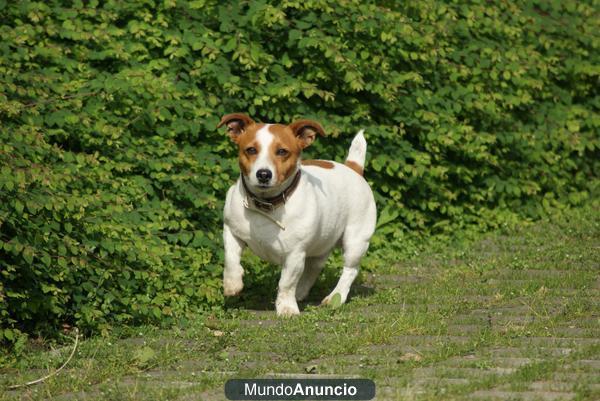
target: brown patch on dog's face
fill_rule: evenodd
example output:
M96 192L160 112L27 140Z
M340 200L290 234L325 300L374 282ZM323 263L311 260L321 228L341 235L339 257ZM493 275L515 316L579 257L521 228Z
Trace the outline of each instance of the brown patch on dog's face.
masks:
M276 183L280 184L293 175L296 171L302 148L302 140L295 136L293 132L288 126L277 124L269 125L269 131L273 136L273 140L269 148L269 155L276 170L274 174L276 178Z
M302 159L301 164L305 166L314 166L326 169L332 169L334 168L334 164L332 162L324 160L303 160Z
M249 175L253 165L257 158L261 148L259 141L257 141L256 136L257 131L264 127L264 124L252 124L245 129L237 138L237 141L239 149L239 155L238 159L241 172L246 176Z

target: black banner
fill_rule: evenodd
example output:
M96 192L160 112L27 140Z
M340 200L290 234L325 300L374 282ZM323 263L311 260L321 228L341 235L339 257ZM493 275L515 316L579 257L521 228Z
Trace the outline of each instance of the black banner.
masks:
M375 395L375 384L372 380L364 379L233 379L227 381L225 385L225 395L230 400L371 400Z

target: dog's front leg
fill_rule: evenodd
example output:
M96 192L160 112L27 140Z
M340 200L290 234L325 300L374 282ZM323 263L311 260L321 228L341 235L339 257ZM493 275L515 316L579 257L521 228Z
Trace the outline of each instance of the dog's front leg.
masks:
M281 276L279 281L278 292L276 303L277 316L289 316L299 314L299 310L296 299L296 289L304 270L305 262L305 256L304 252L292 252L287 257L283 265Z
M245 245L241 240L234 236L229 227L225 224L224 226L223 235L225 251L225 263L223 277L224 296L231 296L238 295L241 291L243 287L243 281L242 279L244 271L240 263L241 255Z

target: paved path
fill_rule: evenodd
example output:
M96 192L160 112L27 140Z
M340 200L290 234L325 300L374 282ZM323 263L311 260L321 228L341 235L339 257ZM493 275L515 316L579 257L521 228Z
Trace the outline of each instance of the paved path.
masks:
M163 335L149 345L153 348L180 350L170 363L112 380L104 380L79 391L65 392L52 398L58 400L125 399L138 400L223 400L223 382L229 378L250 377L373 377L377 386L376 400L600 400L600 284L597 233L578 241L579 233L570 236L547 242L542 238L520 248L518 236L498 237L478 243L468 255L427 256L383 269L382 273L364 275L362 283L356 287L354 298L336 313L326 314L309 307L302 319L278 320L268 302L265 310L247 310L241 301L240 310L229 317L209 319L201 331L174 336ZM143 338L122 340L122 346L139 347L148 346ZM8 396L24 399L43 399L37 392L24 393L14 392Z

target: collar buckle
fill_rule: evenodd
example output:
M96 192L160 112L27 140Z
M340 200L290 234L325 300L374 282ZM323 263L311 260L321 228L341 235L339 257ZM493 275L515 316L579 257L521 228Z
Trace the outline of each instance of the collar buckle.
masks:
M255 206L260 209L271 212L275 209L275 205L271 202L265 201L260 199L256 197L252 197Z

